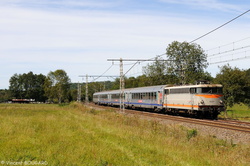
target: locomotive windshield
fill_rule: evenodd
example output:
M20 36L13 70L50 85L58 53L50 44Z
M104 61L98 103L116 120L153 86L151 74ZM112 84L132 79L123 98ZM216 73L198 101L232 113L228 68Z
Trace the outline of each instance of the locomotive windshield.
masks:
M206 93L217 94L221 94L222 92L222 88L220 87L207 87L205 88L198 88L198 93Z

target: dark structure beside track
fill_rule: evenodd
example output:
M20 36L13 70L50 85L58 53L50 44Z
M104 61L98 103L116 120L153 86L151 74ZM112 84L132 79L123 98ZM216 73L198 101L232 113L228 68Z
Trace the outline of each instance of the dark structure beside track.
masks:
M35 102L35 99L12 99L8 102L13 103L30 103Z

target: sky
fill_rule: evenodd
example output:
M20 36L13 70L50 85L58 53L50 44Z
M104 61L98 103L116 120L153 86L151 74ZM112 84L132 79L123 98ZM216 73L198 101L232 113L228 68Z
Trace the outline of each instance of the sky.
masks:
M9 80L15 73L20 74L27 73L31 71L35 74L42 74L46 75L51 71L62 69L67 73L72 82L86 82L85 78L80 76L88 74L89 76L96 75L112 75L119 76L120 72L119 65L119 61L112 62L107 59L149 59L165 53L168 45L175 41L183 42L185 41L190 42L205 34L250 9L250 1L244 0L138 0L20 0L0 0L0 89L8 89L9 85ZM195 42L202 47L208 56L208 61L211 65L205 70L215 77L220 71L220 67L228 63L230 66L239 68L244 70L250 68L250 60L249 56L250 44L250 11L239 18ZM124 71L127 77L141 75L143 67L147 65L146 61L131 68L134 62L128 62L124 61ZM96 81L107 80L111 80L114 78L101 78ZM95 78L91 77L87 81L91 81ZM162 58L167 58L164 54Z

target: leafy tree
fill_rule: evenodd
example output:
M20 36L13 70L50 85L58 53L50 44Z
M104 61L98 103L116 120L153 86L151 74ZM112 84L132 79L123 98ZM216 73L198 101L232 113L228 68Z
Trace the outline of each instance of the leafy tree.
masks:
M44 101L45 99L43 87L44 82L46 77L45 76L41 74L37 75L38 74L33 74L33 72L28 72L30 73L18 74L14 74L10 79L10 86L9 88L11 92L13 97L18 98L23 98L34 99L37 101Z
M166 76L167 70L166 62L159 58L155 58L155 61L153 63L149 64L145 67L143 68L143 72L147 77L147 81L148 85L157 85L166 84L166 80L167 80Z
M179 78L181 78L180 83L182 82L183 84L188 83L193 83L198 80L202 78L204 73L204 69L208 66L207 59L207 57L200 45L194 43L182 42L175 41L168 45L168 46L166 50L167 52L167 57L170 62L167 62L168 68L168 73L172 74L178 77Z
M216 75L215 82L223 85L223 89L225 104L230 107L232 107L234 103L244 102L245 99L248 94L246 93L246 89L249 88L249 79L247 79L247 75L246 72L239 69L235 67L236 68L233 68L228 65L225 65L220 68L220 73Z
M142 75L137 77L136 79L138 80L138 84L137 87L140 87L149 86L148 81L148 77L144 74Z
M114 82L113 83L111 90L120 89L120 78L116 78ZM126 83L125 82L125 87L126 87ZM125 81L126 77L124 80Z
M246 73L246 77L247 85L244 89L245 93L245 98L244 103L248 105L249 108L250 106L250 69L249 69L245 71Z
M144 67L143 71L146 77L147 86L158 85L171 84L175 84L178 80L176 76L171 73L168 73L168 67L166 61L161 61L164 59L160 58L155 58L155 60L153 63L149 64L145 67Z
M77 101L77 96L78 92L77 89L70 89L67 96L68 96L68 98L69 102L73 101Z
M11 100L11 95L10 91L5 89L1 89L0 92L0 102L5 102L9 100L10 98Z
M128 77L130 78L125 78L125 87L127 88L131 88L138 87L138 82L139 80L134 77Z
M70 80L67 74L64 70L57 70L53 72L52 71L47 75L44 86L45 93L48 98L52 101L61 103L62 101L67 99L67 95L69 91L70 85Z
M9 81L10 85L9 90L10 90L13 97L17 98L21 98L21 99L25 97L24 95L23 80L21 76L21 74L17 74L17 73L15 74L11 77Z

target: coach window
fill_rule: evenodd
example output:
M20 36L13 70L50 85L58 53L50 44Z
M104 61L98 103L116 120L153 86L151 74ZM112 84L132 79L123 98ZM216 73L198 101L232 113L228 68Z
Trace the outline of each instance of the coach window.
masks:
M169 95L169 89L165 89L165 92L163 92L167 95Z
M120 95L118 94L112 94L111 98L112 96L112 99L116 99L120 97Z
M136 93L136 99L140 99L140 94L138 93Z
M154 92L153 95L153 100L156 100L156 92Z
M196 88L190 88L190 92L191 94L195 94L196 92Z
M141 93L141 99L146 99L146 94L145 93Z

